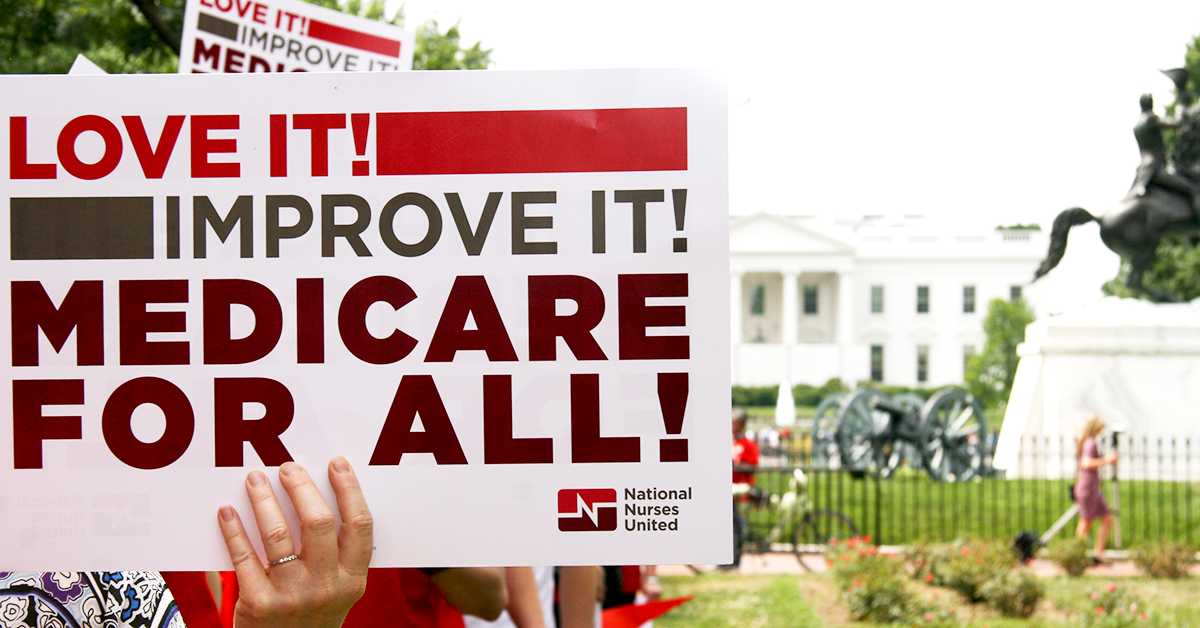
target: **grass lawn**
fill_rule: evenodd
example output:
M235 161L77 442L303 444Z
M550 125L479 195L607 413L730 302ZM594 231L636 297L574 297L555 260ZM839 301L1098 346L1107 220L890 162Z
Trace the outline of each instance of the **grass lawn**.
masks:
M854 627L867 625L849 621L846 606L840 602L832 581L824 575L759 575L751 576L712 573L696 576L667 576L662 578L664 597L695 596L692 600L656 621L657 628L763 628ZM921 586L921 596L935 605L953 607L963 626L973 628L1055 628L1079 625L1078 615L1088 602L1088 594L1106 585L1113 580L1091 577L1072 578L1057 577L1044 579L1048 592L1034 617L1027 620L1003 618L983 607L966 605L950 590ZM1200 578L1174 581L1127 578L1115 580L1116 585L1127 589L1143 602L1142 606L1164 620L1166 626L1200 626Z

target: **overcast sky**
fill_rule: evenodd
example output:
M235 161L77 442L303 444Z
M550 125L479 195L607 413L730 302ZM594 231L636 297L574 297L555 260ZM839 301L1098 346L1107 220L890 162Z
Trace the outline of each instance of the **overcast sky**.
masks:
M834 2L743 1L731 3L613 0L595 4L554 0L407 0L409 27L435 17L444 27L461 19L463 41L493 48L496 70L632 67L710 67L728 76L730 108L730 213L762 211L816 215L917 214L990 225L1037 221L1046 228L1061 209L1080 205L1099 215L1126 194L1139 157L1132 134L1140 93L1154 92L1159 109L1171 101L1171 82L1157 71L1181 65L1188 41L1200 32L1200 2ZM1115 273L1116 257L1105 253L1093 230L1077 228L1062 272L1085 284Z

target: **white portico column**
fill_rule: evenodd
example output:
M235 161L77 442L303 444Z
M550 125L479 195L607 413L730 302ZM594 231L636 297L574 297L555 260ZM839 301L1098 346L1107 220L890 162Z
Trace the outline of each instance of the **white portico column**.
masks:
M786 353L790 354L791 349L798 341L798 318L799 314L798 293L798 273L792 272L784 272L782 290L782 319L781 323L782 343Z
M840 271L838 275L837 341L840 355L839 377L848 385L852 384L855 380L850 370L850 352L853 341L854 297L853 273L849 271Z
M780 426L791 426L795 424L795 406L790 383L792 353L798 341L798 318L799 314L798 291L798 273L784 271L783 275L781 320L783 359L783 368L776 408L776 424Z
M736 346L742 343L743 323L742 319L743 307L743 273L731 273L730 282L730 337L731 345Z

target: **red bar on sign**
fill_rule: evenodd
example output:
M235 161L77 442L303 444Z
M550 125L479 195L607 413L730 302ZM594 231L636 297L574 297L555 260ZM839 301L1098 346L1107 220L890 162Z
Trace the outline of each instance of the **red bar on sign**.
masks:
M658 171L687 170L687 108L669 108L575 110L377 113L377 173L381 175Z
M401 41L394 40L322 22L309 18L307 35L315 39L396 58L400 55Z

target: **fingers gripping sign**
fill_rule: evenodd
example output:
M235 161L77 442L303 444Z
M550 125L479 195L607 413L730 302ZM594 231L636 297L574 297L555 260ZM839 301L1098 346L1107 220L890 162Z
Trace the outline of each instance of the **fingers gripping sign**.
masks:
M341 625L351 607L364 593L372 549L372 520L356 476L346 460L339 456L330 461L328 473L343 523L339 530L334 514L303 467L290 461L280 467L280 480L300 520L299 540L293 537L267 478L262 472L252 471L247 478L246 488L255 516L266 557L258 556L235 509L227 505L219 508L219 523L240 585L240 596L235 613L236 628L278 627L333 628Z

